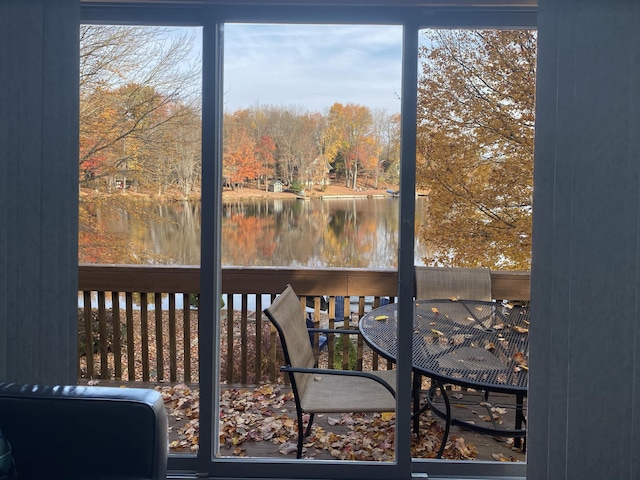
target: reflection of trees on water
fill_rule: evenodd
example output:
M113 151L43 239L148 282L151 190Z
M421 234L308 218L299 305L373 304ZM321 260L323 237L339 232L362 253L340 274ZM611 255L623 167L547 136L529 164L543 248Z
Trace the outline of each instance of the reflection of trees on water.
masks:
M222 265L259 266L289 266L371 268L395 268L397 264L398 238L398 202L392 199L375 199L288 200L235 202L223 204L222 227ZM152 205L155 220L127 216L126 210L117 213L107 222L111 231L128 232L127 249L133 249L128 258L110 260L116 262L131 263L131 256L138 263L188 264L197 265L200 260L200 204L192 202L170 202ZM100 252L93 252L92 261L100 262ZM86 261L81 255L80 262Z

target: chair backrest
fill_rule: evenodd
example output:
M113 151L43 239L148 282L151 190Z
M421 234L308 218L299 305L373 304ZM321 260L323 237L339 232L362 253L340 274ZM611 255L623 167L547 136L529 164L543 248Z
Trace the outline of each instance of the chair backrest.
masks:
M491 292L491 277L489 268L466 268L432 267L416 266L415 270L416 286L416 299L420 300L453 298L490 301L492 297Z
M315 359L308 334L303 307L297 295L289 284L285 289L264 312L275 327L278 332L281 342L285 359L285 363L289 366L304 368L313 368L315 364ZM300 395L304 394L310 375L295 373L292 379Z

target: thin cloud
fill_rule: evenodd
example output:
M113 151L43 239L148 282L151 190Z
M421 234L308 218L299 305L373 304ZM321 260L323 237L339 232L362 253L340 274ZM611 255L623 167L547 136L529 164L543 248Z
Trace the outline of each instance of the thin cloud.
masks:
M398 96L401 80L401 52L402 32L400 27L392 26L287 25L260 25L226 24L225 29L225 71L224 75L225 109L231 111L257 104L283 105L300 104L310 111L325 111L335 102L360 104L393 112L399 111L400 104Z

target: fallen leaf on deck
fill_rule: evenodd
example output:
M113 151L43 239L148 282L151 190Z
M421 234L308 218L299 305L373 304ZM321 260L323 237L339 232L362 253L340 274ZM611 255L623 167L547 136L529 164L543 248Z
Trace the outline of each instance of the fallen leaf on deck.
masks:
M282 444L278 449L280 453L286 455L292 453L297 452L297 445L294 444L290 442L289 442Z
M507 462L510 460L504 454L500 453L494 453L491 455L494 460L501 462Z

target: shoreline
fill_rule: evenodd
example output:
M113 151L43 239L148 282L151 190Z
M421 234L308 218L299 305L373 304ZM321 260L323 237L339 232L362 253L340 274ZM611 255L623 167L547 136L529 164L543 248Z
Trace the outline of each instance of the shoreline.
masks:
M222 193L222 202L231 202L256 200L291 199L305 200L314 199L354 199L394 197L388 193L388 190L397 191L397 186L387 186L379 188L373 188L366 186L354 189L339 185L329 185L323 189L315 188L306 192L304 196L291 192L270 192L260 189L246 187L236 190L224 187ZM125 197L138 199L176 201L201 201L200 193L186 196L174 191L161 194L145 192L127 191L115 191L110 193L84 188L79 191L81 199L102 196L111 196L119 194Z

